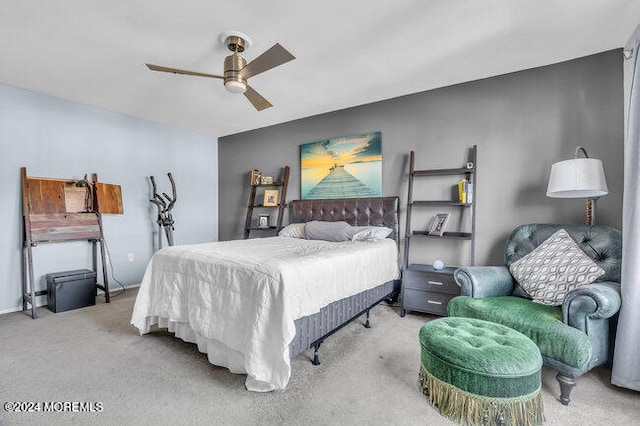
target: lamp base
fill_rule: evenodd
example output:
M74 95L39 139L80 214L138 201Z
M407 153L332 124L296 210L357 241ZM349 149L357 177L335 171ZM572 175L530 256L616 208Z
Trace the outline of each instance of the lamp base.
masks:
M595 225L595 221L596 205L597 197L589 197L587 198L586 199L586 217L585 224L591 226Z

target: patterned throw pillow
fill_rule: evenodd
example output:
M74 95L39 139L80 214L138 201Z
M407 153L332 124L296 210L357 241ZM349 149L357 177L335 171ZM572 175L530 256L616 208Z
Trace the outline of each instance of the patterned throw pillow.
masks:
M510 272L523 289L538 303L555 306L561 305L566 294L578 286L591 283L604 274L604 270L585 254L564 229L560 229L552 235L527 255L511 264Z

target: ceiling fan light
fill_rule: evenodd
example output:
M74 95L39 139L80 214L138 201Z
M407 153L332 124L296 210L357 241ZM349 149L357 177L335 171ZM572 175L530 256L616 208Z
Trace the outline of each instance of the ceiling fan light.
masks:
M244 93L246 90L246 84L240 81L230 80L229 81L225 81L224 85L227 91L234 93Z

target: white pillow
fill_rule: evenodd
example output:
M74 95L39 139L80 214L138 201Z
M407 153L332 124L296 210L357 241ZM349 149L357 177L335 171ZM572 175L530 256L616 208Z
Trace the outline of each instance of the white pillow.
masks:
M305 239L305 223L292 223L282 228L278 235L281 236L294 238Z
M352 228L353 235L352 236L352 241L373 241L385 239L387 237L394 231L390 228L379 226L359 226Z
M532 251L528 254L510 265L510 272L523 289L532 297L535 302L547 305L556 306L561 305L568 292L579 286L592 283L606 272L587 256L564 229L559 229Z

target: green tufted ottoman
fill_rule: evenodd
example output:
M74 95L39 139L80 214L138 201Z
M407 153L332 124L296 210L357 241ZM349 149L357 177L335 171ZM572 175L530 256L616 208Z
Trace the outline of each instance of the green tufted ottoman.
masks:
M421 356L420 383L422 390L445 417L464 425L539 425L544 421L542 400L540 394L542 357L537 346L524 334L502 325L472 318L447 317L433 320L423 325L420 331Z

